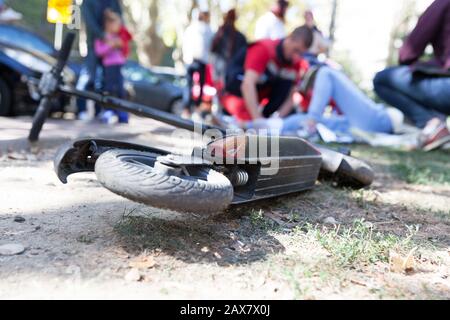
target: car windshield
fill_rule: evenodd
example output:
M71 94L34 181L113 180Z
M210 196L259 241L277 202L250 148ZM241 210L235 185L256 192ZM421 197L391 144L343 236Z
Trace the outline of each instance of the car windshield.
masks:
M50 43L36 35L24 29L8 25L4 25L0 24L0 42L18 47L26 50L39 51L49 55L55 55L55 50Z

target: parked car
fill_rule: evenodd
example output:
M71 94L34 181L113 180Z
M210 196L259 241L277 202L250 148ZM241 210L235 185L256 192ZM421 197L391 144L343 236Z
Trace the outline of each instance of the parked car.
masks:
M44 73L50 70L55 61L57 52L48 41L33 33L21 27L10 25L0 24L0 116L8 116L27 113L33 113L37 106L37 101L39 97L36 87L38 80ZM64 71L65 80L70 83L76 82L76 75L70 67L66 67ZM52 110L59 111L67 102L60 99L55 99Z
M36 110L38 95L35 85L42 74L50 69L53 64L58 53L47 40L32 32L21 27L4 24L0 24L0 116L8 116L22 114L32 114ZM133 61L129 61L124 68L125 85L130 99L135 102L180 115L182 111L182 102L184 77L179 75L170 68L157 67L150 69L144 67ZM81 71L82 62L78 61L70 61L65 71L66 82L75 83ZM54 101L53 111L63 111L69 101Z
M146 105L154 108L180 115L183 110L183 91L182 87L184 83L183 77L171 72L170 69L157 68L153 69L146 68L133 61L128 61L123 69L123 73L125 80L125 86L131 100L140 104Z

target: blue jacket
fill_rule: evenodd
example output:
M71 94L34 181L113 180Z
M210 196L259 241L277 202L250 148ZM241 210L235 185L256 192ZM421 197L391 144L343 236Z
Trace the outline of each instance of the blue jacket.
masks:
M116 12L122 17L122 10L118 0L84 0L81 9L82 13L86 26L88 40L88 44L92 46L95 40L104 37L104 26L103 19L104 11L108 8Z

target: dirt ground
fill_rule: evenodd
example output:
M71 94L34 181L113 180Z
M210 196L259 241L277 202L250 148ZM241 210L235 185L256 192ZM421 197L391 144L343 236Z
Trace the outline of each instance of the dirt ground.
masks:
M0 299L26 298L61 299L85 298L126 299L450 299L450 168L447 153L441 152L432 156L419 153L408 154L380 149L374 151L366 147L355 147L356 153L374 165L378 173L377 181L371 189L358 191L336 189L329 183L319 183L314 191L264 202L252 206L233 208L220 216L205 221L195 215L178 215L135 204L111 193L101 187L93 174L82 174L71 177L69 185L62 185L54 175L52 162L55 149L40 150L37 154L25 153L0 154L0 244L22 244L26 251L19 255L0 257Z

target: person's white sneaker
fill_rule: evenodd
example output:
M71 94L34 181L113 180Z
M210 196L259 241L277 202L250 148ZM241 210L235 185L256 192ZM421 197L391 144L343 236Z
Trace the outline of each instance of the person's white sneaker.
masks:
M403 129L405 117L403 113L399 110L395 108L387 108L387 112L389 117L390 117L394 135L395 134L403 133Z
M11 8L7 8L7 9L1 12L0 13L0 22L9 22L21 20L23 17L24 16L20 13L16 11Z

